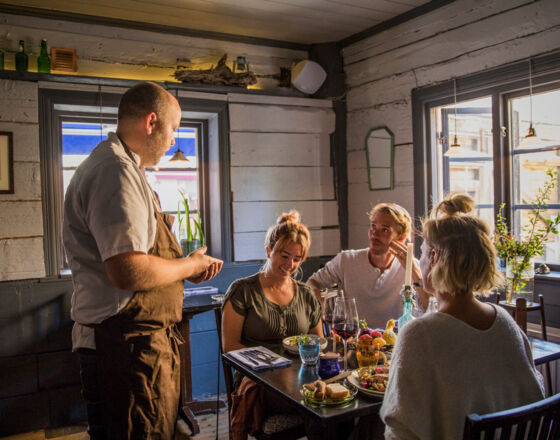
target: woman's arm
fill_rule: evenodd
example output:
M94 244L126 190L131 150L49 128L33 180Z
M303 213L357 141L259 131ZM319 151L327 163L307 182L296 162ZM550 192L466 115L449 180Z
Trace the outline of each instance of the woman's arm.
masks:
M324 337L323 330L322 320L320 319L318 324L314 327L309 330L309 333L319 335L320 337Z
M245 317L237 313L233 308L230 301L227 301L223 307L222 316L222 337L223 351L224 353L245 347L241 342L242 331Z

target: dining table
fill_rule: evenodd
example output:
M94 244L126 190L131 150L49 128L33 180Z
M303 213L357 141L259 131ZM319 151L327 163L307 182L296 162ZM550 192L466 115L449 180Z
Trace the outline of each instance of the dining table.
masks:
M292 407L304 419L308 438L318 438L326 440L337 440L337 426L346 421L350 421L357 417L361 417L378 414L382 401L382 397L370 396L364 396L358 393L355 399L345 406L318 406L305 403L300 391L302 385L317 379L316 369L312 366L305 366L298 357L285 354L286 357L292 360L291 364L282 368L259 370L254 370L230 354L226 353L222 355L227 364L263 386Z
M351 403L345 406L318 406L305 403L300 391L303 384L311 382L317 378L315 368L304 366L299 358L286 354L284 355L292 360L291 365L281 368L255 370L230 354L226 353L222 356L228 365L260 384L287 403L299 413L306 422L306 427L311 426L314 434L308 438L320 438L326 440L335 440L337 436L336 426L342 422L365 416L378 415L382 402L382 397L372 396L366 396L359 393ZM560 359L560 344L535 338L529 338L535 364L540 365Z

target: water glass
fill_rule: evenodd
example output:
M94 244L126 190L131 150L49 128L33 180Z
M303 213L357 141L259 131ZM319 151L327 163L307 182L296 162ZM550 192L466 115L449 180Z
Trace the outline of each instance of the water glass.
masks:
M301 360L304 365L314 365L318 362L320 347L320 337L317 335L305 335L301 336L298 336L298 349Z

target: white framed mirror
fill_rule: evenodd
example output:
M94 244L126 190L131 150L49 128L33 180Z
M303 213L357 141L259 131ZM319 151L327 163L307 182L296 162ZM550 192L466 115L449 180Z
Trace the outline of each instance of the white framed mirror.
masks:
M386 126L382 126L371 129L366 136L365 145L368 172L369 190L379 190L392 189L394 185L394 135Z

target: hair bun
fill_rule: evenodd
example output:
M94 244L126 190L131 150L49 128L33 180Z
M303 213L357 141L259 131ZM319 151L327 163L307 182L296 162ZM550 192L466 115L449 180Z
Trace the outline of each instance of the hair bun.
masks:
M299 212L295 210L293 210L288 213L283 213L277 220L277 224L290 223L299 223L301 219Z
M434 211L435 217L439 217L440 215L451 216L462 214L468 214L474 211L476 204L472 197L463 193L453 193L450 194L436 206Z

